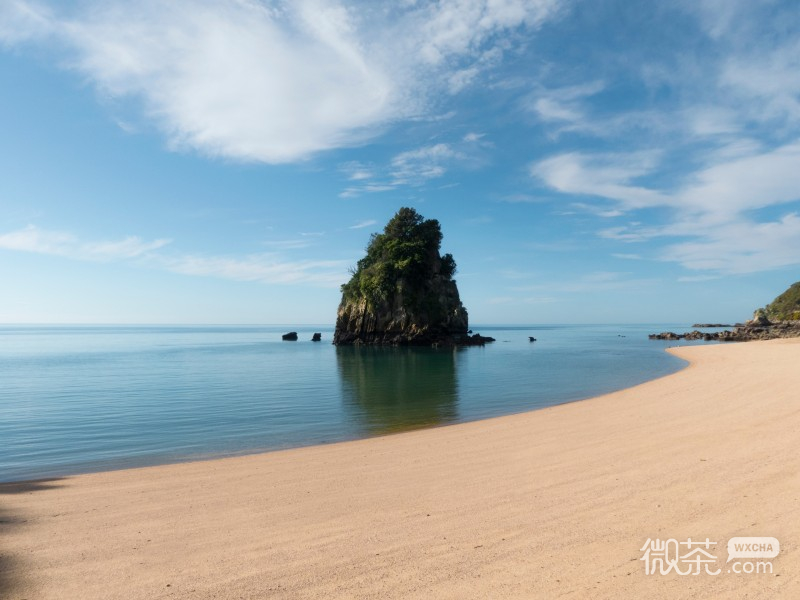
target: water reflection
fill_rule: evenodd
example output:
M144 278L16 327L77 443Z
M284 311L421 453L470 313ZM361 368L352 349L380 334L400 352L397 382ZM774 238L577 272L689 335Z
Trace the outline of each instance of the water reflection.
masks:
M457 351L450 349L362 347L336 347L338 369L341 377L343 405L347 417L354 425L363 427L364 432L373 435L453 422L458 418L458 395L456 371Z

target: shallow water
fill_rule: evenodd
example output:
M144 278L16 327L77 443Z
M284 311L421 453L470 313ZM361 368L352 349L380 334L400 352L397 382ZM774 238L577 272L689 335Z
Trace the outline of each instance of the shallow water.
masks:
M0 327L0 482L230 455L343 440L519 412L580 399L626 387L676 371L685 363L662 350L673 343L647 340L647 333L678 328L663 325L631 326L533 326L473 328L498 340L492 345L464 349L338 348L331 345L332 328L319 326L155 327ZM282 342L279 334L292 330L300 332L298 342ZM323 343L311 343L312 332L322 332Z

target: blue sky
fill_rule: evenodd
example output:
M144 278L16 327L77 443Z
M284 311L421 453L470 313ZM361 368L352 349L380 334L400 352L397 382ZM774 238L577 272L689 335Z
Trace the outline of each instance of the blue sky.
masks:
M0 0L0 323L333 323L340 290L369 239L401 205L442 222L445 250L457 258L459 291L474 323L617 323L743 320L800 277L800 12L794 2L721 0L687 1L464 0L376 2L221 0L126 1Z

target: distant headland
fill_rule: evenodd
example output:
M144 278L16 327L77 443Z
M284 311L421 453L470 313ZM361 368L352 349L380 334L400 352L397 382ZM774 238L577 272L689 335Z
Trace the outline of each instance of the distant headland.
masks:
M697 330L680 334L672 332L665 332L649 335L649 339L669 340L746 341L800 337L800 282L796 282L766 306L755 311L752 319L743 324L738 324L734 326L718 324L694 324L694 328L710 328L733 327L735 329L713 332L704 332Z

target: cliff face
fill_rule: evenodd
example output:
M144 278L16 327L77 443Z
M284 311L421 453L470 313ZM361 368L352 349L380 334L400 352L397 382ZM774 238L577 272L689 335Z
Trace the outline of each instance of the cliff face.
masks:
M343 299L338 309L334 343L341 345L360 343L367 344L402 345L430 345L438 343L458 343L458 337L466 335L468 328L468 318L467 313L460 301L455 282L432 279L423 290L409 289L401 284L391 297L373 305L365 298ZM421 293L432 301L429 306L411 301Z
M455 280L451 279L455 271L455 262L450 254L440 256L441 231L437 220L426 220L413 209L403 207L388 224L382 234L373 235L364 258L360 260L350 281L342 287L343 296L338 310L334 342L338 345L364 344L403 345L423 345L467 343L468 318L466 310L461 303Z

